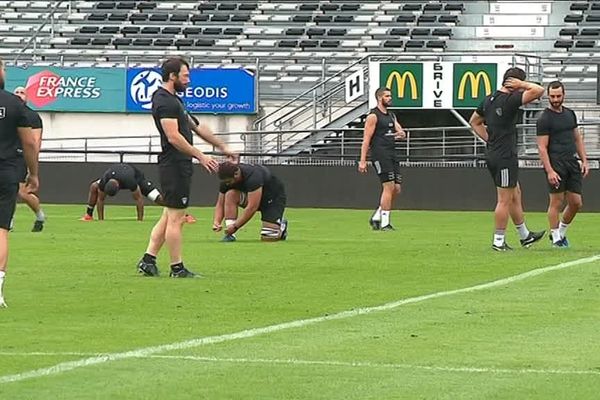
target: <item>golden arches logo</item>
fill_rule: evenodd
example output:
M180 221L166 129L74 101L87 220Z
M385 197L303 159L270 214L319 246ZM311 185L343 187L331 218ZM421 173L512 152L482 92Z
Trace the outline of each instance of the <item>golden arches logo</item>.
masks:
M405 90L407 82L409 83L411 92L411 100L418 100L418 90L417 83L416 79L414 75L411 71L406 71L401 74L397 71L392 71L394 72L390 73L387 79L385 87L389 88L390 90L393 89L393 83L396 82L397 86L397 98L404 98Z
M470 71L464 73L460 81L458 89L458 100L465 100L465 93L467 82L470 82L471 93L471 97L475 99L479 97L478 95L481 81L483 81L486 96L492 93L492 89L490 79L488 74L484 71L480 71L476 74Z

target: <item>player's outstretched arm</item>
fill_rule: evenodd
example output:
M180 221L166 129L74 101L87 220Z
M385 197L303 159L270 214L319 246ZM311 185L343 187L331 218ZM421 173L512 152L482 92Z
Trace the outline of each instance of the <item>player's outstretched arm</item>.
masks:
M97 205L98 220L104 220L104 204L106 195L103 191L98 188Z
M362 140L360 159L358 169L359 173L367 173L367 155L373 135L374 135L375 129L377 122L377 116L374 114L369 114L366 119L363 135L363 142Z
M136 204L137 218L138 221L143 221L144 213L144 201L139 186L138 186L135 191L132 192L132 196L135 201Z
M222 223L224 215L225 194L219 193L216 204L215 204L213 221L213 225L212 227L213 231L217 232L221 231L222 227Z
M224 154L230 157L235 160L237 158L237 154L231 151L225 142L215 135L212 129L208 126L204 124L200 124L198 120L190 114L187 114L194 133L205 141L211 144L217 148Z
M248 198L248 202L241 216L236 220L234 224L226 228L226 233L229 235L233 234L248 222L254 215L259 208L262 196L262 186L256 190L248 193L247 198Z

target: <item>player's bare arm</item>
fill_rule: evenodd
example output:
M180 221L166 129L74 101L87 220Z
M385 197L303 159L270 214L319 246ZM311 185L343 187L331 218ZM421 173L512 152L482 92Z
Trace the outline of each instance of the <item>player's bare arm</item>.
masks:
M23 147L23 153L29 173L27 177L27 189L29 193L36 193L39 187L38 170L38 156L39 154L36 141L32 133L32 129L29 127L18 127L17 131Z
M404 130L400 124L397 120L394 121L395 127L395 138L398 139L405 139L407 136L406 132Z
M139 187L137 187L135 191L132 192L132 196L135 201L136 204L137 218L138 221L143 221L144 213L144 200Z
M522 98L522 104L524 105L538 99L543 96L545 89L541 86L535 83L526 81L522 81L518 79L514 78L508 78L504 85L505 87L513 89L520 89L524 90Z
M538 135L537 138L538 152L544 168L546 172L548 181L552 186L557 187L559 186L561 178L554 170L551 164L548 151L549 141L549 135Z
M374 114L370 114L366 119L365 124L362 143L361 148L361 152L358 170L361 173L367 173L367 155L373 135L374 135L377 122L377 116Z
M211 157L203 153L198 149L188 143L185 139L179 132L177 119L171 118L162 118L160 122L169 143L179 151L198 160L203 167L210 173L216 172L218 168L218 162Z
M225 193L219 193L216 204L215 204L213 221L213 225L212 227L213 231L218 232L222 230L222 223L224 216Z
M104 204L106 196L106 194L98 187L97 207L98 219L100 220L104 220Z
M226 232L229 236L233 234L242 227L249 221L250 221L258 209L259 208L262 196L262 186L256 190L248 193L248 203L241 216L236 220L234 224L226 228Z
M589 166L583 138L583 134L581 133L580 129L576 128L574 130L575 141L577 153L581 161L581 169L584 179L589 173Z
M485 123L484 117L480 115L475 111L472 115L469 122L473 130L478 137L487 143L489 139L489 137Z

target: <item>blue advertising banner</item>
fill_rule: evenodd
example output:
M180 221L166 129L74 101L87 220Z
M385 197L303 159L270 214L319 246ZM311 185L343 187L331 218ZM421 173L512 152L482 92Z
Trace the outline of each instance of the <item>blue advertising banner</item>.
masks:
M190 84L184 93L180 93L189 112L196 113L227 114L256 114L256 77L254 72L244 69L202 68L190 70ZM127 69L127 76L126 89L127 93L126 106L127 112L149 112L151 108L151 98L153 93L163 83L158 69L140 68Z
M80 112L125 112L125 91L126 69L102 68L68 68L46 67L32 67L25 69L14 67L6 67L6 89L12 92L15 88L20 86L25 87L28 98L29 105L34 109L42 111Z

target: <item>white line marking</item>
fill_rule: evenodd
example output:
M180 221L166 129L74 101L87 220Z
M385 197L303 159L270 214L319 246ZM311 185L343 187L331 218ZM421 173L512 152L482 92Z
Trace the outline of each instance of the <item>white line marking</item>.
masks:
M511 374L540 374L573 375L600 375L600 370L538 369L527 368L519 369L468 366L460 367L406 364L402 363L376 363L365 361L345 361L323 360L278 359L221 358L217 357L174 355L151 355L137 358L144 359L191 360L189 361L253 364L309 365L370 368L410 369L436 371L474 373ZM71 355L86 356L101 356L107 354L99 353L71 352L31 352L27 353L9 352L0 352L0 356L33 357L38 356L67 356Z
M0 377L0 384L20 381L39 377L59 374L80 368L118 360L145 357L169 351L179 350L253 337L289 329L303 327L327 321L338 320L369 314L374 312L391 310L407 304L411 304L442 297L482 290L505 285L540 275L549 272L589 263L600 260L600 255L597 255L536 269L520 274L482 284L460 289L445 291L403 299L378 306L359 308L324 316L298 320L221 335L204 337L180 342L149 347L118 353L112 353L71 361L63 362L53 366Z
M415 369L433 371L474 373L509 374L546 374L569 375L600 375L600 370L573 370L551 369L533 369L529 368L521 369L494 368L488 367L467 367L435 366L393 363L377 363L357 361L348 362L340 361L318 360L280 359L257 359L235 358L225 358L190 356L181 356L154 355L143 358L187 360L206 362L241 363L242 364L272 364L295 365L317 365L321 366L375 368L410 369Z

